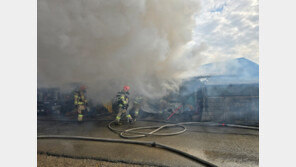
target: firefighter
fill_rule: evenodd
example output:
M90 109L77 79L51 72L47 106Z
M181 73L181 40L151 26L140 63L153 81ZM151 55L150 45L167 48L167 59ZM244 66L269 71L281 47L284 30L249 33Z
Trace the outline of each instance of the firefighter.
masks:
M139 113L140 110L143 105L143 97L141 96L136 96L134 100L129 109L132 110L134 110L134 118L133 122L135 122L138 117ZM129 111L128 113L130 113Z
M127 121L130 122L132 121L132 119L131 115L127 112L129 100L128 95L129 95L129 91L130 87L128 86L124 86L123 90L117 93L116 100L117 98L117 105L118 113L116 117L116 120L115 120L118 125L121 125L120 121L122 114L126 113Z
M83 120L83 117L86 110L87 112L87 108L86 106L88 102L87 101L85 97L86 89L87 88L83 85L81 86L80 87L78 91L77 89L74 93L74 104L76 108L78 116L77 120L79 121L79 122Z

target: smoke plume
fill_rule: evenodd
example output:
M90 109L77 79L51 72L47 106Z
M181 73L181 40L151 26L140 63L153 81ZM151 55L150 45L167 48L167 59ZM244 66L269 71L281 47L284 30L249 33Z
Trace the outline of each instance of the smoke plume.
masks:
M140 93L148 97L161 97L169 92L177 89L183 76L187 76L189 71L203 63L203 57L199 54L206 47L192 45L192 33L195 26L195 22L194 18L200 9L200 1L179 0L77 0L38 0L38 87L61 87L65 89L74 83L85 83L88 87L88 96L93 99L99 101L107 101L126 85L131 86L131 93Z

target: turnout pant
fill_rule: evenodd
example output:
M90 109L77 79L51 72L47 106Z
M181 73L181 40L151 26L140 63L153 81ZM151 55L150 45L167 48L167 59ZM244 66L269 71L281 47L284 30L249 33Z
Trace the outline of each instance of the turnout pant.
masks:
M116 121L119 122L121 118L122 114L124 114L125 112L128 121L132 119L131 115L129 114L125 108L121 107L119 107L117 116L116 117Z
M85 105L78 105L78 110L77 108L78 115L78 119L77 117L78 121L82 121L83 120L83 116L82 112L86 109Z
M135 118L137 118L139 114L139 109L140 111L141 105L139 104L135 104L134 107L135 115L134 113Z
M142 105L138 103L132 103L127 112L130 113L132 112L133 114L133 116L135 120L133 121L135 121L139 114L139 112L141 108Z

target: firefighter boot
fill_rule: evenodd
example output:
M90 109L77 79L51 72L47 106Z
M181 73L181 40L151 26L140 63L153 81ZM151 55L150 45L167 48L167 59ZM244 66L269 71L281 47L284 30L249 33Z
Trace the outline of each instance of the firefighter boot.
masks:
M133 121L133 120L130 114L128 115L127 116L127 122L131 124Z
M83 114L78 114L78 121L81 122L83 121Z
M120 117L116 117L115 124L118 125L122 125L122 123L120 121Z

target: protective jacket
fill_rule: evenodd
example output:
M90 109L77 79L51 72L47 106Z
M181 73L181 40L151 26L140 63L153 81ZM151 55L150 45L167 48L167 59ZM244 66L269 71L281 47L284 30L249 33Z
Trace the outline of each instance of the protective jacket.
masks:
M81 91L76 91L78 92L74 92L74 105L84 105L87 103L87 99L86 101L85 96L83 92Z
M129 101L128 96L128 92L123 91L119 91L121 92L118 92L116 98L117 96L117 103L119 107L127 109L128 107L128 101L129 103L128 99Z

